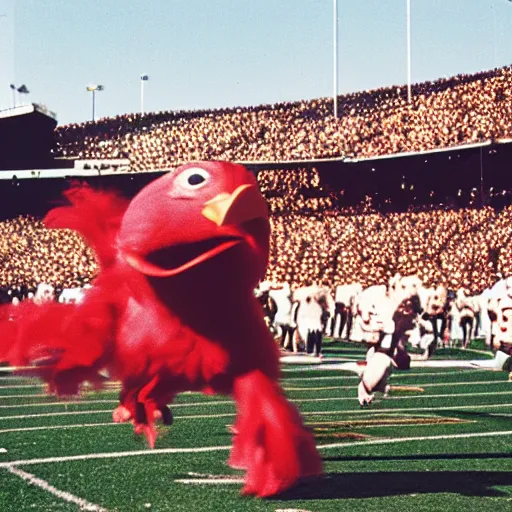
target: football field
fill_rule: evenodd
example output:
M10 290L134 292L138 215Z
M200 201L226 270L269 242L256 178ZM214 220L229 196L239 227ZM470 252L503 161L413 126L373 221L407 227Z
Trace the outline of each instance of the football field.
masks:
M0 511L68 511L85 510L108 511L312 511L486 511L512 511L512 385L506 373L476 368L425 367L391 374L391 393L384 399L381 394L369 408L360 409L356 396L357 374L344 369L340 362L364 359L364 350L360 345L325 341L323 364L284 365L282 384L289 399L296 404L315 436L324 464L324 476L304 482L276 498L264 500L240 496L242 473L225 466L231 442L229 427L234 420L235 407L230 397L211 397L193 393L180 395L172 408L175 420L171 427L161 427L154 451L147 448L145 439L134 435L131 424L113 424L110 417L120 389L114 382L101 392L87 391L77 400L60 400L47 395L40 381L0 372ZM483 359L489 353L440 349L434 359Z

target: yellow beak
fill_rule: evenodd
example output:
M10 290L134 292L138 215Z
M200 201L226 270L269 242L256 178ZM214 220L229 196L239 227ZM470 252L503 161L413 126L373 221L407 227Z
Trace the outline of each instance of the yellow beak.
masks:
M268 218L268 209L264 199L256 186L247 184L238 187L232 194L226 193L222 193L205 203L201 214L213 222L218 226L233 225L238 225L250 220L258 218Z

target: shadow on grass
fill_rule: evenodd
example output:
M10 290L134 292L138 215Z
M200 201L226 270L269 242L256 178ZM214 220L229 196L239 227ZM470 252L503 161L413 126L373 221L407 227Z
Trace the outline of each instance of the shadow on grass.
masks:
M448 471L426 472L381 472L357 473L331 473L315 479L308 479L295 487L275 497L276 500L320 499L369 498L415 494L453 493L466 496L483 497L507 497L511 494L492 488L496 486L512 486L512 472L486 471L466 471L452 472Z
M377 456L352 456L330 457L323 457L324 461L332 462L357 461L403 461L426 460L469 460L492 459L507 459L512 460L512 453L455 453L453 454L445 454L403 455Z

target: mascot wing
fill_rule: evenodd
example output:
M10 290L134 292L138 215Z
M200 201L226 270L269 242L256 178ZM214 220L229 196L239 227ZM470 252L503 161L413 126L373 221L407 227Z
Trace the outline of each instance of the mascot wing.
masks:
M54 302L39 304L24 302L17 306L9 305L1 307L0 321L3 334L0 344L0 359L14 366L22 368L24 372L35 374L48 382L50 390L59 394L73 394L78 392L78 385L86 379L99 386L103 379L99 372L102 368L110 366L120 284L122 280L113 269L116 255L115 238L128 201L113 193L94 190L86 186L74 186L64 194L70 204L50 210L45 219L46 225L51 228L66 228L78 231L95 251L100 264L100 273L94 282L94 286L86 291L83 302L76 304L62 304Z
M76 185L66 191L64 195L70 204L52 209L45 217L44 222L48 228L65 228L74 230L80 233L95 252L102 268L107 268L115 261L116 253L116 237L124 214L130 201L113 192L92 189L87 185Z

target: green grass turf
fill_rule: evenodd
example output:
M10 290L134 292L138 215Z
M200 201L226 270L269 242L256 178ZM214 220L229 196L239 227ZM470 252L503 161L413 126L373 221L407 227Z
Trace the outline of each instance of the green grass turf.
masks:
M192 485L178 482L194 473L206 475L242 475L225 465L231 438L226 426L234 421L235 404L227 397L209 397L194 393L180 395L173 409L175 420L173 427L160 427L156 449L219 447L217 451L205 453L175 453L159 454L147 450L145 440L135 435L130 425L111 425L111 411L116 404L118 390L87 392L71 403L59 403L55 398L35 395L44 393L37 381L5 376L0 377L0 447L8 450L0 455L0 462L103 453L112 454L111 458L19 465L21 469L47 481L51 485L110 510L126 511L149 510L226 511L271 511L291 509L312 511L461 510L512 510L512 436L498 434L512 429L512 387L505 373L477 369L415 368L407 372L394 371L390 380L391 385L420 387L424 389L393 391L386 400L379 395L372 407L361 409L356 400L357 375L313 365L284 367L282 383L286 394L300 409L306 423L313 431L324 461L325 476L301 484L271 501L240 496L241 484ZM79 506L70 504L22 480L0 466L0 511L49 510L78 510ZM330 357L364 358L364 346L327 341L325 345ZM434 359L466 358L470 352L453 349L439 349ZM112 455L118 452L135 452L140 455L120 458ZM483 359L492 355L471 353L470 359ZM484 433L491 434L484 437L459 437ZM433 436L444 436L437 439L421 439Z

